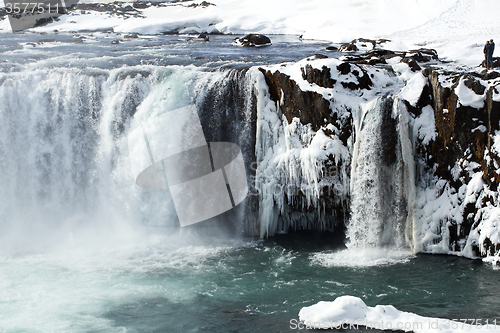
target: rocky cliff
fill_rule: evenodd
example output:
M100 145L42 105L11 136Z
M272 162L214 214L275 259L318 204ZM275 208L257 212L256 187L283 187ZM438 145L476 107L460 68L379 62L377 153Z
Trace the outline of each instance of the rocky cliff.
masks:
M273 176L262 176L257 182L263 196L272 197L272 202L261 202L261 206L275 204L274 223L261 222L261 236L284 232L290 228L339 230L348 225L351 214L350 203L353 190L353 177L356 172L356 159L361 148L359 137L375 100L390 100L388 115L380 127L380 147L374 154L381 154L382 160L405 159L405 135L410 143L411 162L405 161L399 168L409 169L403 174L406 181L400 181L409 231L406 235L407 242L417 252L461 254L470 257L496 256L500 249L500 212L498 198L500 136L496 136L500 126L499 73L477 69L465 70L440 62L435 51L423 49L406 52L396 52L386 49L387 40L373 41L358 39L339 48L346 53L334 53L334 57L328 58L324 55L316 55L298 62L263 67L259 69L264 75L271 104L265 111L258 111L258 127L273 138L262 144L257 136L258 173L265 175L267 170L276 170ZM397 184L383 189L383 191L396 191ZM316 212L313 219L304 212ZM274 192L265 187L274 186Z

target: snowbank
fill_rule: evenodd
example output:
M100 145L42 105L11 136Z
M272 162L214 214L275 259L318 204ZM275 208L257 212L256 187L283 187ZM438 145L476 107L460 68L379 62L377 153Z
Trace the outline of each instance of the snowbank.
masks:
M378 305L374 307L367 306L360 298L352 296L342 296L331 302L327 302L321 301L311 306L302 308L299 313L299 318L303 325L309 328L316 329L339 328L348 329L356 329L359 327L364 327L382 330L399 330L407 332L446 333L479 332L500 332L500 326L496 324L496 321L481 321L477 322L471 319L465 322L455 319L430 318L407 312L400 311L391 305Z

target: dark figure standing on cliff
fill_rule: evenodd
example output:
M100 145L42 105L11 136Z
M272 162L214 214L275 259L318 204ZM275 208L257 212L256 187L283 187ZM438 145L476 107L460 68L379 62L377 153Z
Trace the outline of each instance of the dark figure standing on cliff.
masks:
M492 38L491 40L486 43L484 48L483 51L485 55L486 61L486 68L489 69L493 69L493 54L495 46L495 45Z
M487 69L487 48L489 44L489 40L487 41L486 42L483 49L484 57L484 64Z

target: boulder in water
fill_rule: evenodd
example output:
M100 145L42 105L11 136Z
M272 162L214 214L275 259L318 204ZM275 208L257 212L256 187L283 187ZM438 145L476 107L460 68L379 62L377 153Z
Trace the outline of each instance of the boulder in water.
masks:
M235 38L234 43L233 41L232 45L237 46L251 47L255 47L266 46L271 45L271 41L270 38L264 35L258 34L249 34L245 36L240 38Z
M328 56L321 54L313 54L313 55L306 58L309 62L310 61L318 59L327 59L328 57Z
M138 33L130 33L125 35L124 34L124 38L138 38L139 34L138 36Z
M209 41L209 37L207 33L203 33L199 34L197 38L202 39L205 41Z

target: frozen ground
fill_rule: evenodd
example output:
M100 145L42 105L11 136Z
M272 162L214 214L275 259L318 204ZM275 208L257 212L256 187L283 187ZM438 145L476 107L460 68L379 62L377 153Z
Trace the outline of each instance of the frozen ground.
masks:
M79 11L64 17L58 22L33 30L38 31L71 31L113 29L117 32L135 32L153 34L169 31L176 31L182 33L211 32L216 31L235 34L253 33L274 34L292 34L301 35L305 38L327 40L337 43L350 41L355 38L388 38L398 42L400 49L421 47L434 48L438 50L440 57L469 66L475 66L483 59L482 48L486 40L496 37L500 32L500 27L497 23L500 2L496 0L396 0L332 0L327 2L318 0L272 0L211 0L209 6L189 6L201 4L200 0L173 3L164 1L160 7L156 6L137 10L141 17L133 16L118 16L104 12L88 11L82 15ZM10 28L7 19L0 23L0 31L7 32ZM126 3L118 6L130 5Z

